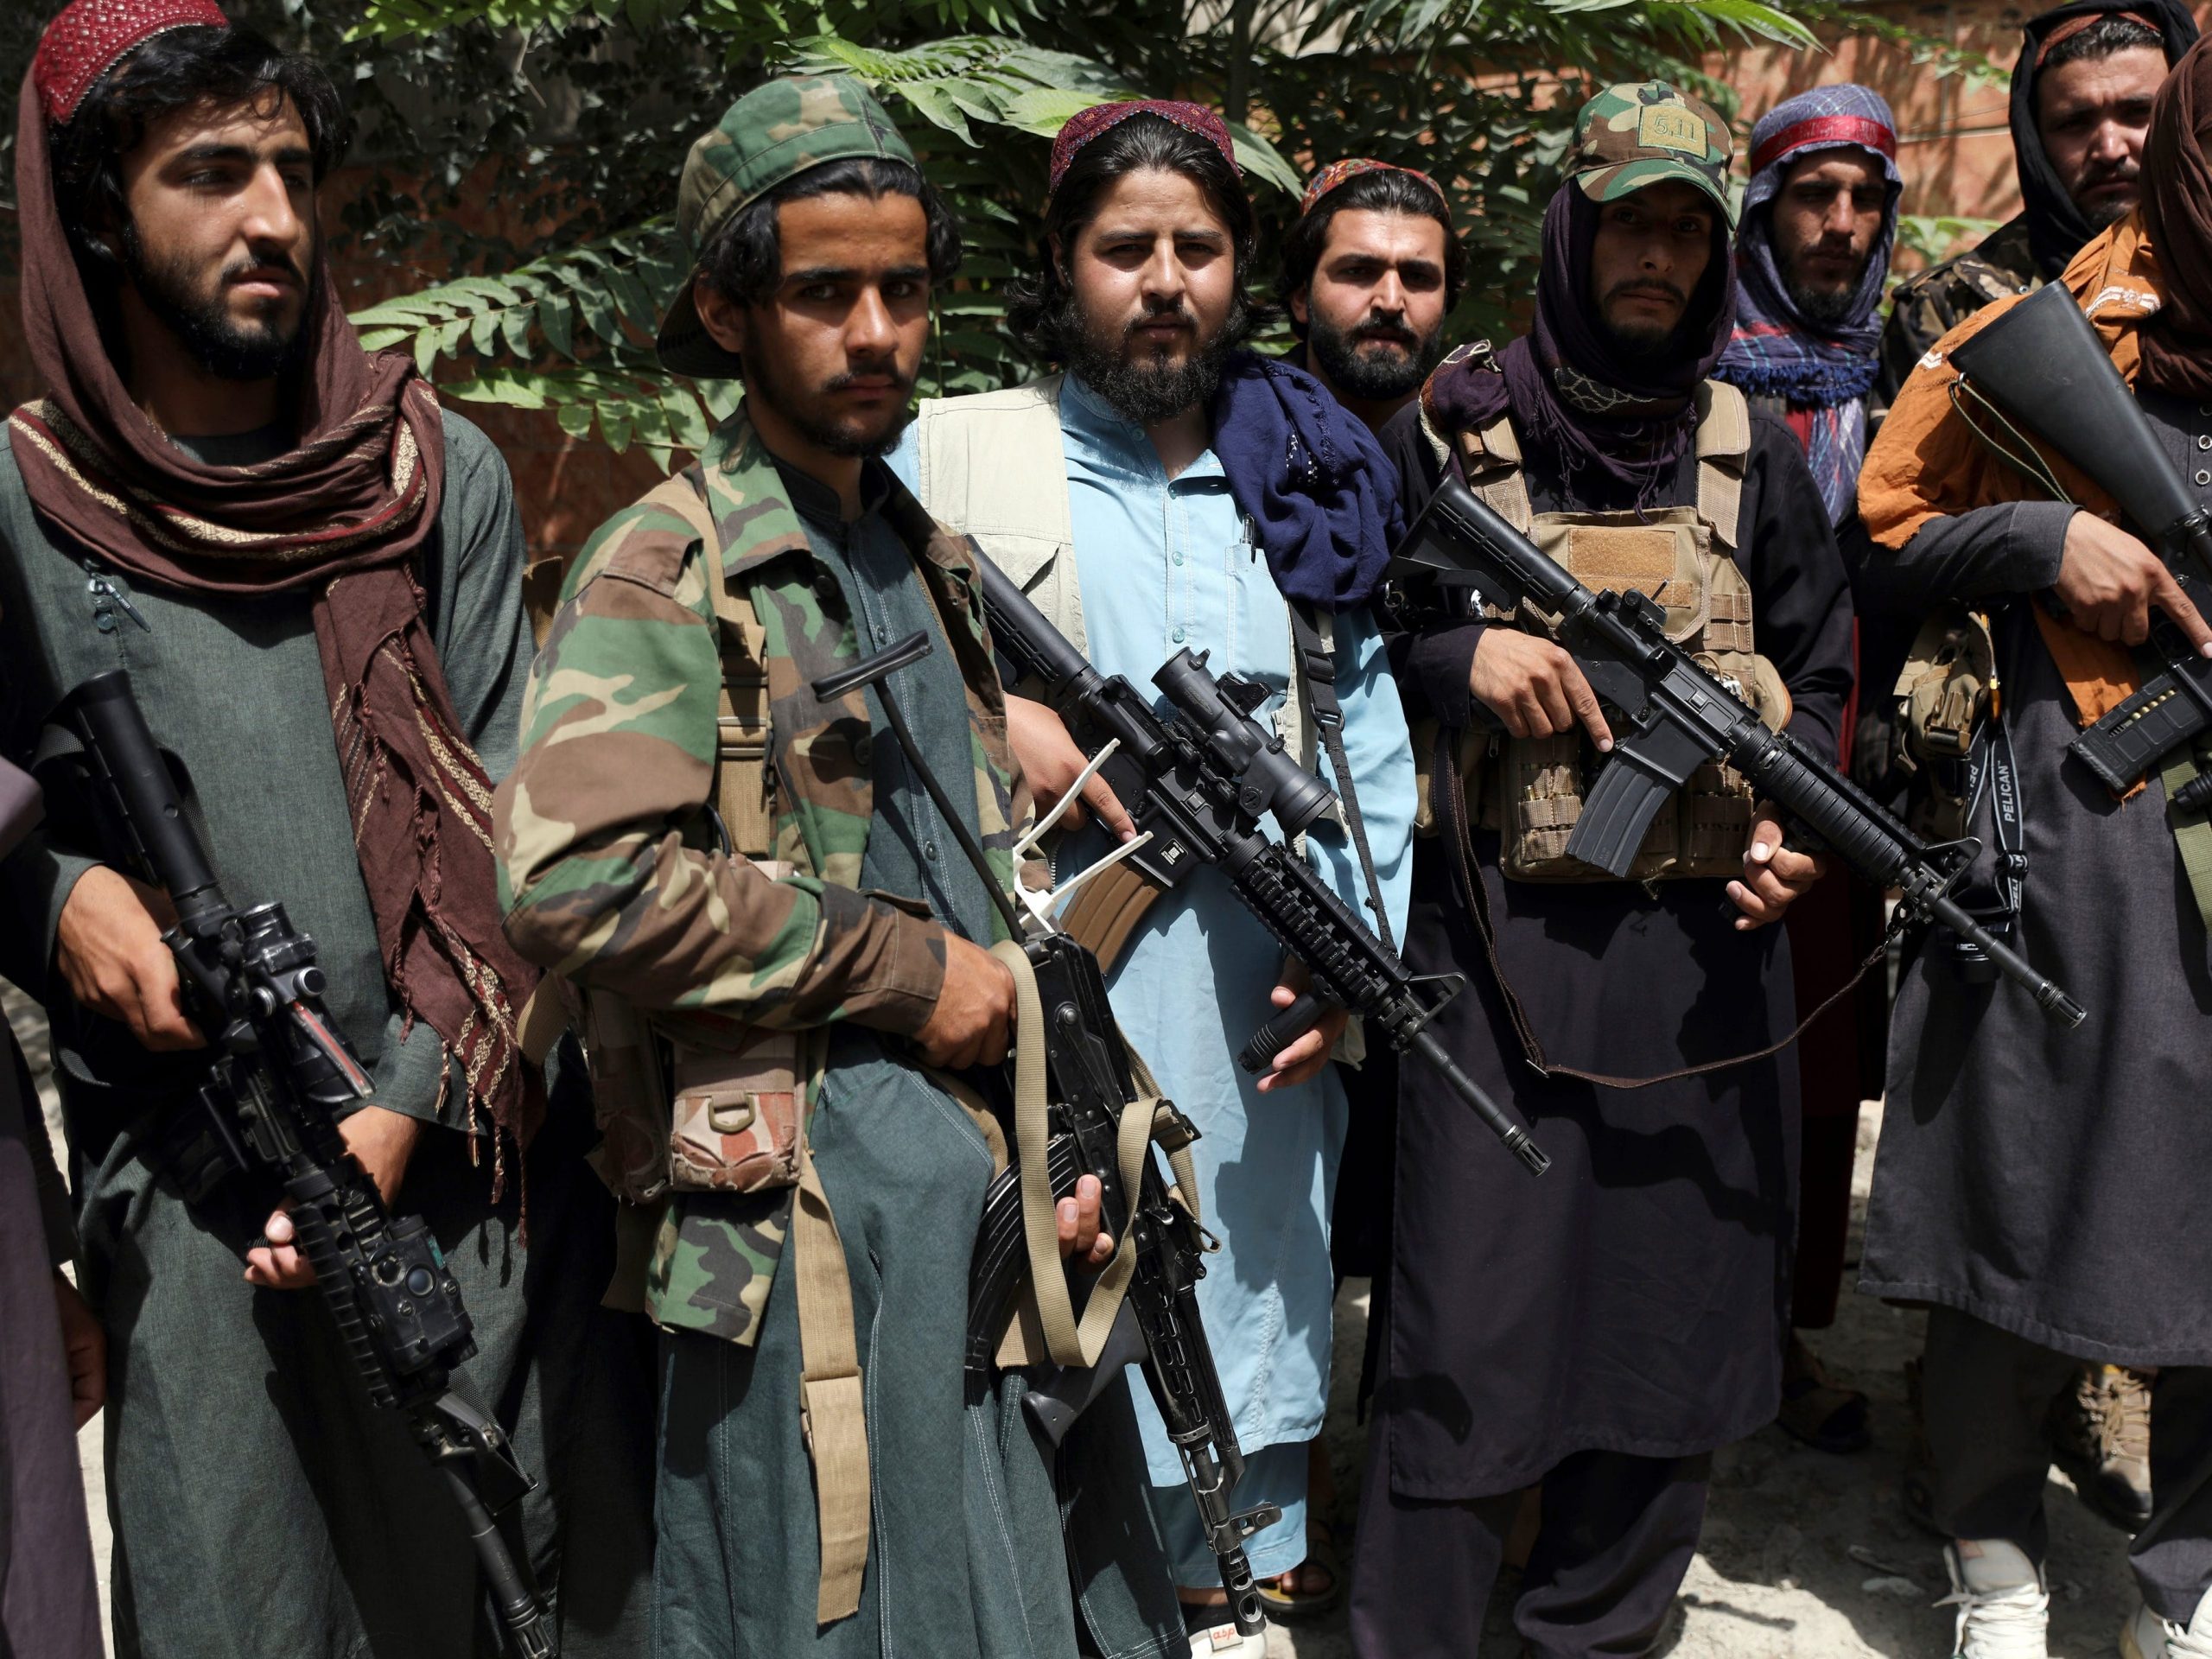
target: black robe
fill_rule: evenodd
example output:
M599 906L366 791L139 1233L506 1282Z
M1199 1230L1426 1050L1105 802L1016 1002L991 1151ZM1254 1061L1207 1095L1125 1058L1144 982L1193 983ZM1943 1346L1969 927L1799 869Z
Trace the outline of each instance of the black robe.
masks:
M2079 730L2059 674L2023 605L2012 603L1993 618L2025 831L2026 874L2017 947L2089 1009L2082 1027L2060 1031L2010 983L1968 985L1933 950L1918 953L1901 978L1891 1031L1885 1120L1876 1167L1860 1288L1884 1296L1940 1303L2071 1356L2135 1366L2212 1364L2212 1231L2194 1224L2212 1155L2212 956L2169 827L2161 782L2120 804L2066 749ZM1918 616L1950 594L2004 602L2056 579L2069 507L2041 502L1991 507L1930 522L1900 553L1873 550L1859 577L1864 602ZM2212 407L2145 391L2139 400L2196 498L2212 504ZM1986 807L1967 828L1991 847L1991 813ZM1995 853L1986 849L1968 879L1986 881Z
M1454 893L1444 842L1418 842L1407 956L1418 972L1465 974L1468 989L1446 1007L1433 1027L1462 1067L1526 1122L1554 1164L1534 1180L1417 1060L1404 1063L1384 1383L1392 1490L1411 1498L1465 1498L1516 1489L1582 1449L1674 1458L1712 1450L1769 1422L1777 1408L1793 1246L1799 1098L1795 1052L1697 1078L1626 1091L1541 1077L1522 1058L1475 929ZM1788 944L1779 927L1738 934L1722 880L1572 884L1507 882L1498 872L1497 836L1476 832L1503 966L1554 1063L1613 1075L1645 1076L1766 1046L1795 1023ZM1843 566L1800 445L1783 424L1755 416L1740 515L1758 649L1779 668L1796 703L1791 731L1828 754L1850 682L1850 613ZM1458 623L1397 643L1409 715L1470 723L1469 668L1479 625ZM1409 517L1425 504L1440 474L1435 450L1408 410L1383 435L1404 479ZM1634 504L1603 498L1568 501L1539 456L1526 474L1535 511L1611 510ZM1695 462L1688 457L1660 506L1695 503Z

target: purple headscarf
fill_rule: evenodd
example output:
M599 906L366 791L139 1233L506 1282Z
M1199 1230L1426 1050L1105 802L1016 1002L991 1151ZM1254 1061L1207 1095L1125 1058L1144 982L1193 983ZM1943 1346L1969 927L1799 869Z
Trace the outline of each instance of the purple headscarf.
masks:
M1834 521L1850 511L1866 445L1865 397L1877 378L1881 322L1878 314L1895 233L1902 178L1895 161L1895 122L1885 99L1867 86L1846 84L1817 88L1783 102L1756 124L1751 143L1751 172L1737 253L1739 298L1736 333L1715 373L1751 395L1779 398L1792 409L1810 413L1807 459ZM1855 149L1880 163L1887 184L1883 221L1847 312L1834 322L1808 321L1789 296L1774 250L1771 204L1793 164L1811 154L1838 149Z
M1654 359L1624 353L1600 323L1589 280L1591 253L1601 209L1572 178L1556 190L1546 212L1535 315L1531 333L1510 343L1492 364L1481 353L1457 351L1432 375L1422 394L1424 408L1438 432L1452 433L1486 425L1509 409L1524 448L1543 449L1555 458L1567 485L1594 467L1596 495L1648 505L1672 481L1694 436L1694 387L1712 373L1731 337L1738 298L1725 221L1715 213L1713 256L1678 327L1675 351Z

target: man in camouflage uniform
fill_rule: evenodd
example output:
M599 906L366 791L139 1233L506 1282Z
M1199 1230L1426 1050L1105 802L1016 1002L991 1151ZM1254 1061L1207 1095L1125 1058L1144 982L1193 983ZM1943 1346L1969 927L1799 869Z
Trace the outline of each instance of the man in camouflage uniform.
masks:
M878 459L901 427L927 334L931 288L957 268L958 232L882 110L849 78L773 81L734 104L685 164L677 217L699 266L663 326L661 358L675 372L744 379L747 398L689 469L601 529L572 570L527 697L523 759L499 798L499 848L510 935L595 1000L616 995L671 1042L679 1092L691 1057L800 1033L811 1115L798 1140L797 1187L664 1192L644 1302L664 1333L654 1651L664 1656L866 1656L904 1652L1071 1659L1077 1648L1072 1569L1092 1651L1119 1656L1179 1653L1179 1621L1135 1478L1142 1466L1124 1384L1116 1383L1052 1457L1020 1408L1020 1375L963 1380L968 1272L984 1192L1000 1160L995 1124L963 1109L938 1067L995 1066L1006 1054L1015 1007L1012 977L986 949L1002 935L991 898L891 738L874 690L817 700L812 683L918 631L933 650L890 677L921 753L1004 885L1029 798L1013 761L968 548L935 526ZM1063 1250L1102 1259L1094 1181L1059 1212ZM602 1166L633 1197L638 1145L611 1132ZM811 1323L827 1281L841 1318ZM1065 1528L1054 1476L1072 1494ZM747 1093L744 1122L769 1096Z
M1878 423L1920 358L1950 328L1996 299L2033 291L2056 276L2082 243L2136 205L2139 161L2152 93L2198 32L2190 12L2176 0L2075 0L2030 19L2012 82L2010 117L2023 209L1974 247L1899 284L1881 344L1881 369L1869 410Z

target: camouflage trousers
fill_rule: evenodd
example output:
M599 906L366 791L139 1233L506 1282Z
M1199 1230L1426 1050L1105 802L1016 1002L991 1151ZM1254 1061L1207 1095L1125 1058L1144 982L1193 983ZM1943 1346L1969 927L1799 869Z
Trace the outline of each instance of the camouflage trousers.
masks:
M1022 1378L1012 1373L971 1402L962 1370L969 1265L991 1161L982 1135L952 1101L855 1028L840 1033L813 1125L816 1157L848 1256L865 1386L873 1510L868 1559L858 1614L817 1630L815 1617L819 1555L813 1477L800 1429L800 1347L789 1252L780 1261L759 1344L747 1349L690 1332L664 1336L653 1655L667 1659L1075 1659L1078 1600L1088 1634L1081 1650L1120 1659L1187 1653L1165 1556L1141 1494L1144 1463L1124 1382L1091 1408L1054 1457L1021 1408Z

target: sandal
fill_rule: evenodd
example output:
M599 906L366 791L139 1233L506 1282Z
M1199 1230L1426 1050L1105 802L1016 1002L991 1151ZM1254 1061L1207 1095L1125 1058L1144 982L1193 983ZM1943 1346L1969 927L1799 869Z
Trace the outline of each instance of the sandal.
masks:
M1784 1431L1815 1449L1836 1455L1863 1451L1871 1442L1867 1396L1862 1392L1840 1386L1827 1375L1816 1356L1793 1333L1785 1362L1782 1405L1777 1421Z
M1319 1590L1286 1591L1282 1586L1283 1575L1259 1581L1256 1591L1270 1620L1292 1624L1320 1619L1336 1610L1344 1599L1345 1572L1332 1525L1325 1520L1309 1519L1306 1527L1307 1552L1306 1559L1295 1571L1301 1581L1317 1571L1326 1577L1326 1585Z

